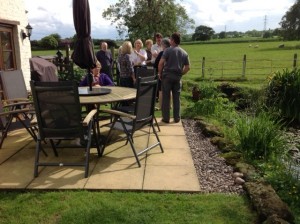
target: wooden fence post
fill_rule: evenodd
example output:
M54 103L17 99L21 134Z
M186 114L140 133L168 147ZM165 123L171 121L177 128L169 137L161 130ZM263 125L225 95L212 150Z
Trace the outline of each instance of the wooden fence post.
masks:
M294 54L293 66L294 70L297 66L297 53Z
M244 55L243 60L243 64L242 73L242 77L245 78L246 68L246 55Z
M204 80L205 74L205 57L203 57L202 62L202 77Z

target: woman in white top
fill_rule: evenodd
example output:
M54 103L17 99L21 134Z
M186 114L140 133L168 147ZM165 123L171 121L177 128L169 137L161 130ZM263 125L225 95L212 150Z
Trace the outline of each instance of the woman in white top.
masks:
M132 53L131 54L131 59L133 63L134 66L144 66L146 65L147 53L144 49L142 49L143 46L143 42L139 39L137 39L134 43L134 48Z

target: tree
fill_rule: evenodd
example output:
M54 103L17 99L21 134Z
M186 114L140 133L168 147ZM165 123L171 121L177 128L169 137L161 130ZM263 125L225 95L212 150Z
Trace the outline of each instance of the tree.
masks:
M54 34L50 34L49 36L53 36L57 41L59 44L61 40L61 36L57 33L52 33Z
M281 26L281 33L284 39L287 40L299 40L300 38L300 0L297 0L295 4L292 6L290 8L282 18L281 22L279 23Z
M245 33L247 36L254 37L261 37L263 33L263 31L258 31L254 29L252 30L250 32L250 30Z
M214 35L215 31L210 27L202 25L201 25L197 27L196 26L195 33L193 35L192 39L197 41L198 40L207 41L205 40L210 40L213 35Z
M226 37L226 33L227 32L223 31L219 33L219 37L220 39L224 39Z
M267 31L263 33L263 38L271 38L272 36L272 32L271 31Z
M58 42L52 35L48 35L50 36L47 36L41 39L40 42L40 46L46 49L56 49L58 46Z
M123 36L124 34L132 40L139 38L143 39L152 38L156 32L161 32L164 36L168 36L176 31L180 32L182 35L186 34L187 30L192 29L194 24L194 20L189 18L184 8L178 4L176 4L174 0L135 0L131 1L127 0L120 0L114 5L112 5L104 11L102 15L104 19L110 20L112 24L116 24L119 36Z

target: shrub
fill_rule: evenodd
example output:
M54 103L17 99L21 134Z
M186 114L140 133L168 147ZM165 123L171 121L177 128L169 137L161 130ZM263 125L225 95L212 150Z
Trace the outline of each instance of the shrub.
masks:
M287 143L283 136L281 129L280 131L281 125L277 122L273 121L273 118L269 114L265 112L260 112L257 116L253 117L249 116L242 116L237 119L235 128L237 132L238 138L238 144L237 146L238 150L242 152L245 160L253 163L253 160L259 160L263 161L278 160L283 156L287 154L285 151Z
M300 121L300 69L294 69L290 71L286 69L281 72L276 72L270 80L268 87L266 89L266 94L267 100L266 98L267 105L273 107L278 110L282 117L292 121L293 120Z
M216 84L210 81L205 81L200 83L199 87L201 100L193 104L185 110L184 115L186 117L206 116L207 117L216 117L226 125L231 125L236 113L235 110L236 104L228 100L228 98L224 98L222 94L218 88L217 88Z

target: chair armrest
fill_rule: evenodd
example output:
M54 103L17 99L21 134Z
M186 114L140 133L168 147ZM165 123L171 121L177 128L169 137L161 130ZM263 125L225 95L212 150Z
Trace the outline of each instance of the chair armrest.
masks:
M16 102L29 102L27 101L32 102L32 101L27 98L15 98L13 99L8 99L4 100L8 103L13 102L13 103Z
M6 108L18 106L22 106L33 105L33 102L32 101L24 102L25 101L21 102L11 103L4 105L3 104L3 108Z
M109 109L104 109L100 111L103 112L115 115L122 117L126 117L132 119L132 120L136 119L136 116L131 114L125 113L121 111Z
M2 112L1 111L0 116L4 116L17 114L24 113L33 112L35 111L29 108L23 108L25 109L9 110L11 111Z
M97 113L97 111L98 110L94 109L90 111L84 119L82 123L84 127L85 126L89 126L88 125L92 119Z

